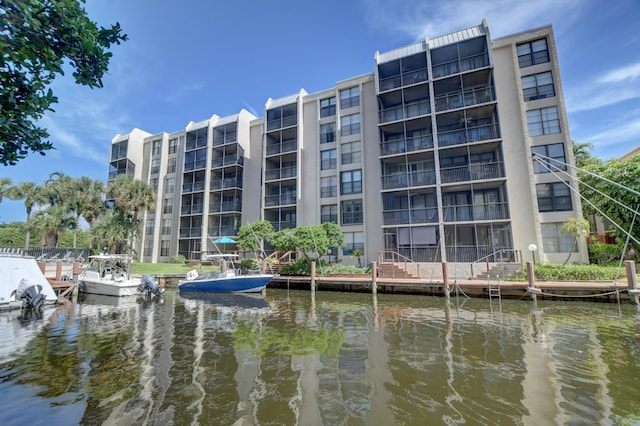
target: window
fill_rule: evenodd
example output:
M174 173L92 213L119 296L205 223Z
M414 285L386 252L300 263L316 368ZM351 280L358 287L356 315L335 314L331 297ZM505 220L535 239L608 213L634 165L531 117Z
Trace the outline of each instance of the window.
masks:
M555 172L559 170L566 170L564 146L562 143L546 145L532 147L532 153L534 154L533 161L533 165L534 173L547 173L553 171ZM543 156L544 157L537 157L536 154Z
M162 142L161 140L157 140L152 142L152 154L153 156L160 155L161 151Z
M171 194L174 192L175 188L175 178L173 177L167 177L165 183L165 193L167 194Z
M516 49L517 51L519 66L521 68L543 63L549 62L549 53L546 38L533 41L517 45Z
M329 222L338 223L337 204L333 204L331 205L325 205L321 206L321 223L325 223Z
M154 159L153 159L151 163L151 174L158 174L160 170L160 159L158 158Z
M163 208L163 214L172 214L173 200L173 198L166 198L164 199Z
M533 75L527 76L521 78L524 100L528 101L555 96L555 92L552 74L550 71Z
M343 255L349 255L352 251L357 249L363 252L364 248L364 232L344 232L344 240L345 246L343 250Z
M341 136L346 136L358 134L360 133L360 113L354 114L341 117Z
M357 140L356 142L344 143L341 146L341 164L348 164L357 163L361 162L361 142Z
M362 193L362 177L361 170L352 170L354 171L341 172L341 194Z
M168 159L167 168L167 173L175 173L176 169L176 166L177 162L176 158L170 158Z
M564 211L568 211L572 210L572 205L570 193L570 189L567 182L556 182L558 183L536 184L536 191L538 203L538 208L539 212Z
M154 191L154 192L158 192L157 191L159 184L159 178L155 177L155 178L150 179L150 183Z
M563 252L567 253L572 251L573 247L573 252L577 252L577 245L574 246L573 242L574 238L569 234L562 234L562 229L563 223L541 223L541 229L544 251L550 253L556 253Z
M335 142L336 138L336 123L329 123L325 124L320 124L320 140L321 144L326 143Z
M160 256L169 256L170 254L170 241L168 240L163 240L161 241L160 252Z
M176 137L175 139L173 139L169 140L169 144L168 151L169 154L173 154L177 152L178 140Z
M162 235L170 235L171 233L171 224L172 220L170 219L163 219L162 226Z
M348 89L342 90L340 92L340 103L341 109L355 107L360 105L360 96L358 87L353 87Z
M336 169L337 165L337 149L330 149L321 151L321 170Z
M330 98L320 100L320 117L322 118L336 115L336 100L335 96Z
M337 176L330 176L326 177L321 177L321 198L333 197L337 196Z
M341 206L341 211L342 225L362 224L363 220L362 199L357 200L342 201Z
M527 111L527 118L529 134L531 136L537 136L549 134L560 133L560 128L558 110L556 106L551 107Z
M184 167L184 171L188 171L196 169L202 169L206 167L207 157L207 148L201 148L203 149L193 150L185 153Z
M146 223L145 232L147 235L152 234L153 234L155 226L155 219L153 218L149 218Z
M143 256L150 256L152 255L153 247L153 240L145 240L144 243L144 249Z

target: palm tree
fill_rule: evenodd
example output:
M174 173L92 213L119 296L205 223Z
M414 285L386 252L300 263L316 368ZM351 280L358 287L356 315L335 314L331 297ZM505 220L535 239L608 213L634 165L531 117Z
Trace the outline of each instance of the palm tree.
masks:
M123 217L121 212L115 209L110 209L100 216L92 228L92 233L94 240L92 245L99 247L107 246L108 252L113 253L117 251L122 251L122 246L127 239L130 232L130 223ZM117 250L120 245L121 250Z
M70 216L68 211L60 206L51 205L44 210L41 210L36 213L32 221L34 228L41 230L43 235L42 237L47 245L51 247L57 247L59 236L64 231L75 228L76 225L74 217Z
M24 204L26 211L26 222L29 223L34 205L39 204L43 204L47 202L47 198L44 189L40 186L32 182L21 182L7 190L7 197L13 200L24 200ZM30 228L26 226L25 241L25 249L29 249L30 237Z
M139 230L139 216L146 210L155 210L155 195L152 187L144 182L134 179L131 175L125 174L119 176L108 184L107 189L107 197L114 200L114 206L123 213L123 217L128 218L130 231L127 240L131 247L132 240L137 234Z
M358 267L362 267L361 258L362 254L362 250L358 248L357 248L350 251L349 254L350 257L357 257L358 263Z
M104 212L106 208L104 203L105 189L103 181L86 177L80 177L80 183L85 195L84 202L81 208L81 213L91 229L95 223L102 212Z
M0 204L3 200L3 198L7 193L10 190L12 182L11 179L7 178L0 178Z
M568 256L563 265L567 264L576 246L578 237L583 237L589 234L590 230L590 225L589 221L583 218L575 218L575 217L564 223L561 231L563 235L568 234L572 235L574 237L572 245Z

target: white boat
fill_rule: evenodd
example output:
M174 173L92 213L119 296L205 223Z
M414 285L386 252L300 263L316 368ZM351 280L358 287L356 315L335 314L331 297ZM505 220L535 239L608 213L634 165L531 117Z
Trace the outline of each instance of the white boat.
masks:
M163 291L150 276L146 275L139 277L132 277L130 273L131 257L127 255L117 254L101 254L99 255L89 256L89 266L79 274L78 281L78 287L79 291L84 293L119 297L136 295L144 291L149 291L149 293L159 294Z
M234 260L238 255L226 254L215 254L206 256L206 260L210 261L214 264L219 265L220 272L209 272L204 275L199 275L195 269L187 273L186 279L179 282L179 291L198 292L231 293L253 293L262 291L273 277L273 275L267 274L242 274L240 269L235 269Z
M28 307L39 308L45 303L52 303L56 302L58 298L55 292L38 265L34 257L19 254L5 253L0 253L0 310L11 309L19 309L23 307Z

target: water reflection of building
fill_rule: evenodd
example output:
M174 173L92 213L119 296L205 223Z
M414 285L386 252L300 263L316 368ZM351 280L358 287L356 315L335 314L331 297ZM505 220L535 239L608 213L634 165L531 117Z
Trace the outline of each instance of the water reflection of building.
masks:
M486 21L479 25L388 51L376 53L373 73L345 79L329 89L310 94L304 91L266 101L262 119L242 110L237 114L189 123L184 130L153 135L137 129L112 139L109 180L126 173L150 183L157 193L158 209L145 214L143 233L137 248L142 261L166 261L178 253L188 258L194 253L214 250L209 237L235 236L242 224L268 219L276 230L329 222L340 223L347 245L344 250L333 250L332 256L346 263L356 262L348 253L360 249L366 262L374 261L381 250L393 250L417 262L471 262L498 254L511 259L516 252L531 256L528 246L535 242L540 260L561 263L573 248L571 236L561 235L562 224L570 218L582 216L576 181L549 172L549 163L562 168L574 162L554 37L551 27L543 27L492 40ZM586 245L582 240L571 256L573 261L587 261Z

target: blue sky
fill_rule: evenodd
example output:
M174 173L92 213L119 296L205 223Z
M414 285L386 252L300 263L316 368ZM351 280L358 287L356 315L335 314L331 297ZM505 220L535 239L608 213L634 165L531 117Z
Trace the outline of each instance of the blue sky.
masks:
M87 0L86 8L91 18L104 26L119 21L130 40L114 48L109 75L104 78L104 89L93 89L75 85L70 74L57 80L52 88L60 101L43 121L56 148L45 156L33 155L14 166L3 167L0 176L11 178L13 182L32 181L41 185L51 172L60 171L73 177L88 176L106 181L110 143L114 135L138 128L152 133L181 131L191 121L233 114L244 108L261 117L266 100L292 94L303 88L310 93L333 87L336 82L373 71L374 54L409 44L428 36L434 37L481 23L486 17L493 39L549 24L554 26L572 140L594 144L593 155L605 159L617 157L640 145L640 34L637 23L640 18L640 0L538 0L530 2L511 0L326 0L322 2L302 0L183 0L179 2L151 0ZM26 217L22 203L5 200L0 205L0 222L22 221Z

